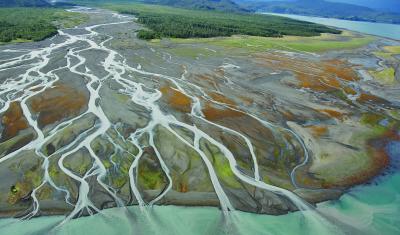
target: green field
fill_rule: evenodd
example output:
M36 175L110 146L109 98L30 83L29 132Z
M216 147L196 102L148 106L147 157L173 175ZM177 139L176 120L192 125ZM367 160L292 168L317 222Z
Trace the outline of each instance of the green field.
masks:
M375 38L371 36L366 36L354 35L346 30L343 34L339 35L327 34L323 34L320 36L311 37L287 36L280 38L274 38L251 36L237 36L227 37L205 38L177 39L168 39L169 45L171 44L189 45L187 46L185 50L192 51L185 54L196 53L198 49L188 46L190 45L199 43L216 47L217 53L219 48L232 51L235 50L239 52L241 51L245 53L254 53L274 49L290 51L317 53L332 50L352 49L361 47L375 40ZM152 40L152 44L160 44L161 40ZM174 49L165 48L174 54ZM208 53L203 52L200 53L206 56ZM191 57L196 57L192 55Z
M52 8L0 8L0 42L6 43L13 42L38 41L56 34L58 28L72 27L76 25L80 24L86 20L87 16L77 13L66 12L65 10Z
M243 35L247 35L269 37L281 37L285 35L310 36L317 36L323 33L340 33L340 31L320 25L311 23L294 20L282 17L252 14L227 13L212 11L207 11L191 10L155 5L141 4L103 4L104 7L126 14L133 14L138 18L138 22L146 26L150 30L143 30L138 33L139 38L146 39L162 38L166 37L171 38L205 38L222 36Z
M380 82L386 84L392 84L396 81L395 78L395 72L394 68L386 68L380 71L370 71L370 74L376 79Z

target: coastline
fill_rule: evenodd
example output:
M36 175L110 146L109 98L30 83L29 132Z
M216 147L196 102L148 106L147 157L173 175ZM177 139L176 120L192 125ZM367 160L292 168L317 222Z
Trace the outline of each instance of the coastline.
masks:
M400 41L400 24L381 23L377 22L359 21L354 21L342 19L333 18L316 16L300 15L292 14L285 14L265 12L260 12L256 14L262 14L273 15L292 18L293 19L302 20L310 22L315 23L326 25L340 29L344 29L361 33L369 35L377 36L393 40ZM385 29L385 33L381 33L378 31L376 31L374 26L371 30L367 29L369 24L375 25L377 29L378 28Z

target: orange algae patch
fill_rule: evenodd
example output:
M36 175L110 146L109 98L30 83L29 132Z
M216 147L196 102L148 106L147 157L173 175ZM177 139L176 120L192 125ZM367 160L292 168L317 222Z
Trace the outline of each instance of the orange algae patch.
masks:
M352 88L350 87L344 87L344 90L346 94L355 95L358 93Z
M245 103L243 104L249 105L253 104L254 100L251 98L243 96L239 96L239 98Z
M2 133L1 142L8 140L16 136L19 132L20 131L28 128L29 126L24 116L19 102L11 102L10 105L8 109L3 116L1 121L4 128Z
M331 81L326 82L322 83L317 77L311 75L307 75L300 73L297 74L297 78L300 82L300 84L299 85L304 88L308 88L312 90L321 92L328 91L332 90L333 89L332 85L336 88L338 87L338 84L333 85L333 82Z
M324 110L319 110L319 111L324 113L328 115L333 118L340 119L338 120L343 120L344 113L337 111L329 109L322 109Z
M221 119L235 117L241 117L245 115L245 114L242 113L234 110L228 109L221 109L211 106L211 104L207 103L204 108L203 110L203 114L204 114L206 119L210 121L220 120Z
M382 98L379 97L371 94L363 93L357 98L357 101L362 102L372 102L376 104L380 103L381 104L388 103L387 101Z
M299 60L282 54L272 53L266 54L258 54L258 60L261 64L271 68L290 71L295 74L299 82L299 87L308 88L320 92L332 91L343 87L350 94L356 94L353 90L340 82L343 81L353 81L358 80L357 74L356 74L351 66L339 60L330 60L317 62L305 60Z
M184 193L188 192L188 185L184 183L180 183L179 186L179 192Z
M325 126L311 126L310 128L313 135L315 137L319 138L327 134L328 132L328 128Z
M280 112L283 116L285 119L286 120L291 121L295 121L296 119L296 115L291 112L287 110L281 110Z
M162 93L165 100L170 106L176 110L183 112L187 112L186 113L191 111L191 99L187 96L179 91L175 90L168 86L165 86L160 89Z
M209 94L213 100L218 102L221 103L222 103L233 106L237 104L232 100L221 94L213 92L212 92Z
M31 99L31 105L32 111L39 114L38 121L40 129L41 128L47 125L55 123L62 120L62 119L72 117L79 114L84 107L85 107L87 103L87 99L86 95L82 92L75 89L65 84L59 84L54 87L46 90L42 93L36 96Z
M331 74L344 80L350 81L354 81L358 80L357 74L354 71L354 70L343 62L339 60L331 60L325 62L325 70L326 72Z

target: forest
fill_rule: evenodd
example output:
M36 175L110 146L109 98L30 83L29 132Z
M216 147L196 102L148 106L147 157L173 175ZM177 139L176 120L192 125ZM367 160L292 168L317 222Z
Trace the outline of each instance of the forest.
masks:
M245 35L269 37L281 37L285 35L308 36L317 36L323 33L332 33L337 34L341 31L320 25L281 17L257 14L239 13L227 13L215 11L206 11L182 9L155 5L130 4L126 5L110 5L107 7L125 14L132 14L136 16L138 22L149 28L138 31L138 37L146 40L165 37L178 38L188 38L197 37L201 38L238 35Z
M0 42L9 42L17 40L28 41L39 41L56 34L58 26L61 27L70 27L79 24L86 19L79 14L67 12L63 9L51 8L0 8Z

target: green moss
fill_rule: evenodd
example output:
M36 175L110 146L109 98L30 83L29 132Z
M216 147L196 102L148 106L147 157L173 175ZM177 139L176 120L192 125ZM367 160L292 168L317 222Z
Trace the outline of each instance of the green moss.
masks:
M148 169L150 168L144 167L139 171L140 176L139 179L139 181L140 185L145 189L161 189L163 185L164 181L164 177L162 172L160 171L156 171Z
M226 183L229 187L236 188L241 188L241 184L237 181L236 177L233 172L229 163L229 162L222 153L216 153L218 154L214 154L213 159L215 159L213 163L214 168L217 174L219 179Z
M352 35L343 35L327 37L325 35L317 37L293 37L295 36L280 38L272 38L253 36L238 36L214 38L196 39L171 39L171 42L183 44L198 43L203 43L221 47L239 49L243 49L249 52L261 52L266 50L275 49L290 51L315 52L322 52L331 50L352 49L364 46L376 39L372 36L356 37Z
M363 113L361 117L360 122L365 125L371 126L375 126L376 125L382 120L386 117L380 114L372 113Z
M112 166L111 162L107 160L102 160L102 163L106 169L110 169Z
M383 83L388 84L392 84L396 81L395 78L395 72L394 68L386 68L380 71L370 71L370 74L376 79L380 82Z
M373 54L378 57L388 60L393 58L392 55L392 53L384 52L374 52Z
M48 170L49 176L53 179L54 179L59 175L59 171L55 165L51 165Z
M398 54L400 54L400 46L388 46L384 48L385 50L391 53Z
M41 171L28 171L27 173L26 171L24 178L32 183L33 187L38 187L42 182L43 177Z
M121 188L127 183L128 179L128 177L124 176L120 176L118 177L114 177L112 181L114 187L115 186L117 188Z

